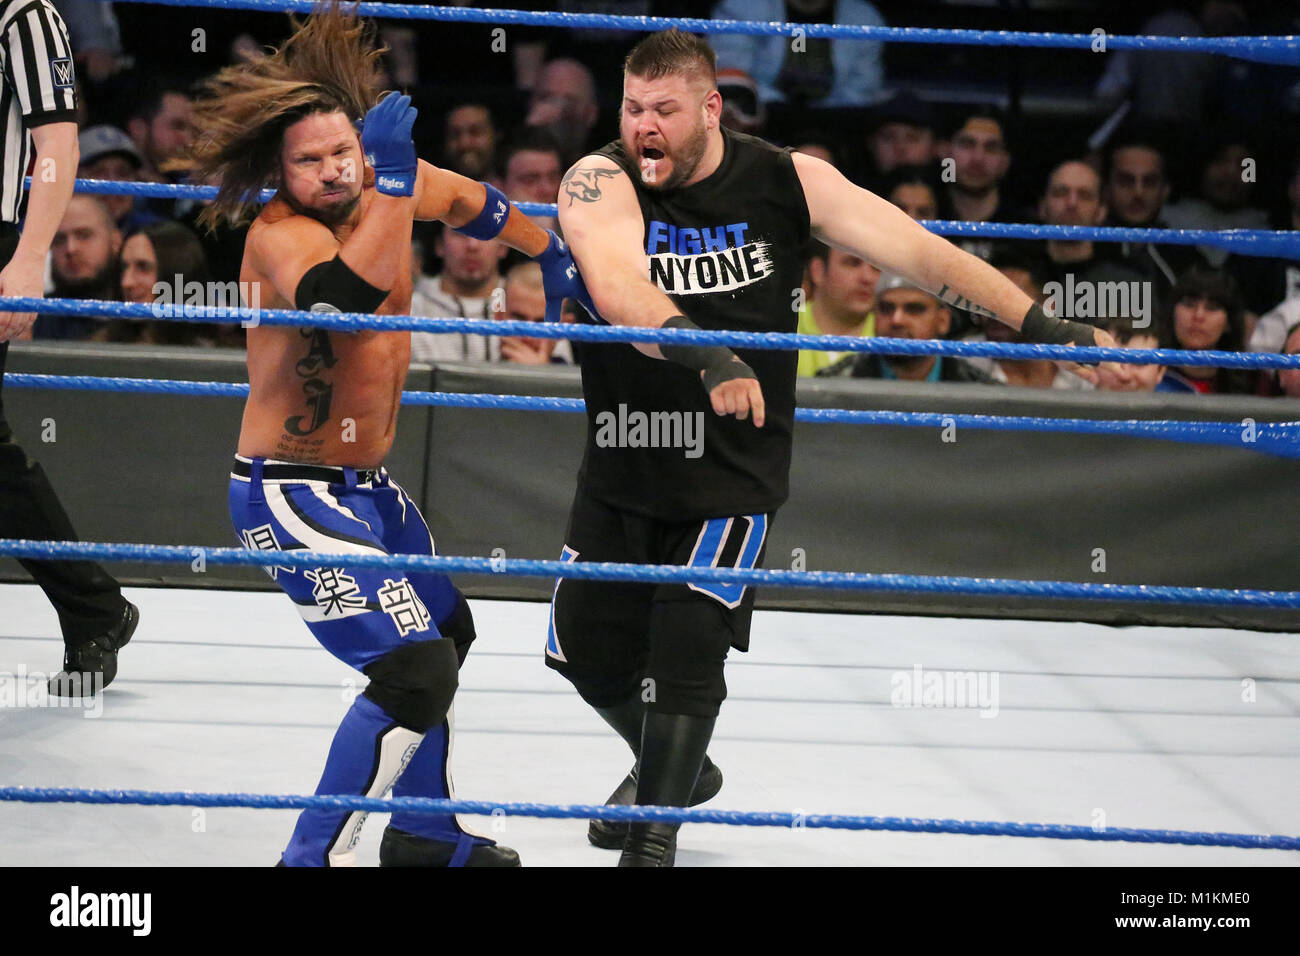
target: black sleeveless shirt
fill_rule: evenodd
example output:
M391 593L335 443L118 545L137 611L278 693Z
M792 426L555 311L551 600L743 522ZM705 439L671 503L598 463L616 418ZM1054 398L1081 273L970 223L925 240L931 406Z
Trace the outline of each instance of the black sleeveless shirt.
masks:
M585 492L612 506L656 519L681 521L774 511L787 499L791 457L797 351L735 348L757 375L767 408L764 428L714 413L698 373L666 360L650 359L627 343L583 343L581 367L589 429L579 483ZM723 127L724 153L718 169L699 183L669 191L649 190L641 184L638 163L617 140L596 152L618 164L633 182L643 215L651 281L672 298L683 314L704 329L794 333L797 325L796 292L801 286L804 246L810 234L809 212L789 151Z

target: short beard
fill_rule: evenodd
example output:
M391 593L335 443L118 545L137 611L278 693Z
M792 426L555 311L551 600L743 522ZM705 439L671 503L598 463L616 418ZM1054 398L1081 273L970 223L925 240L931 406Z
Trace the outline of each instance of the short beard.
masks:
M328 211L306 206L299 202L287 188L281 192L286 202L294 212L316 220L326 226L331 228L346 222L356 208L361 198L360 192L346 203L331 207Z
M52 277L53 290L56 297L78 299L100 299L118 301L122 299L118 278L118 267L116 261L111 261L87 279L65 279L54 273Z
M680 151L680 159L675 157L673 171L662 183L640 180L648 189L665 191L677 188L694 175L702 160L708 144L708 131L702 124L697 131L683 145ZM637 161L641 161L638 154Z

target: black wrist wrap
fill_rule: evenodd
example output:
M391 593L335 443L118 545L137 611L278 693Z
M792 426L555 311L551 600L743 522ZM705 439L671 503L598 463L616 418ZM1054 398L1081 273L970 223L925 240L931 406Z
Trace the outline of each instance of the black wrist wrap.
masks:
M718 385L729 380L739 378L756 378L753 370L730 349L724 346L702 346L661 343L660 350L666 359L698 372L703 372L702 381L706 391L710 392ZM699 326L684 316L678 315L670 318L663 324L663 328L678 328L699 329Z
M1042 308L1036 303L1031 306L1024 319L1021 330L1022 336L1026 341L1039 344L1095 346L1095 330L1093 326L1083 323L1060 319L1046 314Z

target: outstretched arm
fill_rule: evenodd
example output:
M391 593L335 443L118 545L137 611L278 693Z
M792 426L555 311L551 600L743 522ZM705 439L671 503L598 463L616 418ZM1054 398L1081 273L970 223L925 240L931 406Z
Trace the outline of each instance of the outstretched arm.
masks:
M562 180L558 204L559 220L599 316L611 324L651 328L696 326L682 315L680 307L649 280L648 258L644 248L644 223L631 180L610 159L589 155L573 166ZM764 399L753 371L729 349L721 347L639 344L634 347L651 358L666 359L698 371L716 413L745 419L752 410L756 427L762 427L765 417Z
M595 312L580 274L565 243L553 231L541 229L494 187L420 161L419 167L418 203L415 219L439 219L458 231L477 239L496 239L534 259L541 266L546 304L546 322L561 322L562 305L566 298L575 299L591 312Z
M439 220L454 228L463 227L475 219L484 209L489 194L484 184L454 172L436 167L420 159L416 193L417 203L414 218L418 220ZM512 204L507 203L507 210L498 210L507 216L496 239L534 259L548 247L550 239L548 232L540 228Z
M1066 322L1044 315L1030 298L992 266L929 231L891 203L851 183L829 163L796 152L791 155L805 195L814 235L824 242L914 280L946 304L998 319L1014 329L1021 330L1033 341L1114 347L1114 342L1106 332L1081 323ZM1096 371L1069 363L1068 367L1090 381L1096 381Z

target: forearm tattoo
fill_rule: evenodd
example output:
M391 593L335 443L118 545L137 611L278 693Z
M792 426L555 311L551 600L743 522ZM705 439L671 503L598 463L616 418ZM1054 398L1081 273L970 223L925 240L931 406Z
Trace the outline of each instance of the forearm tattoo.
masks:
M972 301L953 290L945 283L936 295L940 301L954 308L964 310L974 314L996 319L995 312Z

